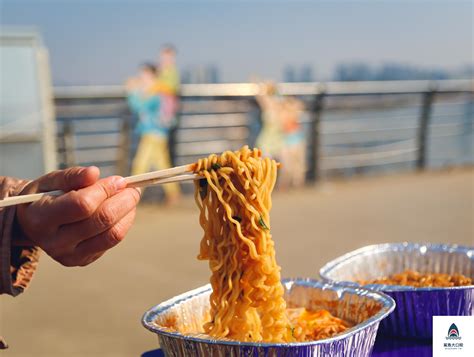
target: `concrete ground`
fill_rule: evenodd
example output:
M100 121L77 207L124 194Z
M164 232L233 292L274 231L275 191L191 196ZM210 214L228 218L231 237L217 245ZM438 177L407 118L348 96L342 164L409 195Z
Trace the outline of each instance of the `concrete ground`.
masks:
M201 232L197 220L198 212L191 199L187 199L177 207L168 209L148 205L140 207L135 224L126 240L93 265L83 268L64 268L44 255L32 285L27 292L16 298L1 296L0 314L0 332L12 347L1 354L7 357L32 356L50 357L63 356L139 356L144 352L157 347L157 340L153 334L141 327L140 318L149 307L177 294L207 283L209 275L207 264L196 260ZM275 194L272 215L272 231L276 245L278 262L282 267L283 276L300 276L317 277L318 269L326 262L346 252L365 245L384 242L413 241L448 242L474 246L473 206L474 202L474 169L459 169L448 171L353 179L349 181L325 182L316 187Z

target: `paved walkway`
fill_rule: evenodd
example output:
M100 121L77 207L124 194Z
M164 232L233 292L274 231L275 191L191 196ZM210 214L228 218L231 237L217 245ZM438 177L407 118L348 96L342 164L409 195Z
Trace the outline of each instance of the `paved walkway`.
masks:
M192 200L186 200L178 208L166 209L150 206L140 207L136 223L126 240L94 265L84 268L64 268L44 256L30 290L18 298L1 297L0 335L4 336L11 345L5 357L108 356L138 356L143 352L157 347L156 337L140 326L140 318L144 311L151 306L174 295L205 284L209 275L206 263L196 260L201 232L197 220L198 213ZM317 277L318 268L327 261L343 253L368 244L384 242L411 241L451 242L474 246L473 206L474 198L474 169L461 169L451 171L366 178L325 183L313 188L275 194L272 215L272 231L276 242L277 256L284 276L302 276Z

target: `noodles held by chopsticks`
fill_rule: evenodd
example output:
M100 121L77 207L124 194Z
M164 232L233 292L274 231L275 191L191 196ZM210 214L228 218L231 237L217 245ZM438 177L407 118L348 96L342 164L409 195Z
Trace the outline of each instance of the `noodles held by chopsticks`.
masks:
M210 298L211 306L211 321L204 326L206 333L216 337L225 337L243 341L269 341L276 342L286 340L289 325L285 310L286 304L283 295L284 291L280 281L280 268L276 263L274 246L269 229L270 224L271 194L276 181L277 163L269 158L262 158L259 150L245 147L237 152L226 152L219 156L213 155L198 161L195 171L205 176L206 184L197 183L195 198L200 210L200 223L204 231L204 236L201 242L199 259L208 260L212 274L210 279L213 290Z
M205 333L217 338L225 338L242 341L287 342L311 340L328 337L345 330L350 324L332 316L328 311L322 310L318 313L300 309L299 313L291 312L291 322L287 312L279 266L276 261L274 244L270 231L270 210L272 205L271 194L276 182L278 163L272 159L262 157L260 149L251 150L246 146L235 152L227 151L220 155L212 155L197 162L194 171L205 177L196 183L195 199L200 211L200 224L205 232L201 241L198 259L208 260L211 273L210 320L204 326Z

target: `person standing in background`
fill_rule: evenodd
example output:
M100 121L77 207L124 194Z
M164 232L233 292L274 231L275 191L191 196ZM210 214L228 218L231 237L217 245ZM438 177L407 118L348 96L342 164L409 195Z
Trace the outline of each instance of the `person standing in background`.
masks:
M132 164L132 175L142 174L149 171L165 169L171 167L168 147L169 123L161 116L162 98L156 94L154 89L156 82L157 71L155 66L151 64L145 64L141 68L138 78L133 78L127 82L127 98L131 111L137 115L139 120L136 129L141 136L137 151ZM172 204L178 200L180 195L180 189L178 183L170 183L162 186L164 190L167 203Z
M180 83L180 78L178 69L176 63L176 49L171 45L164 45L160 53L158 67L158 71L155 83L151 89L152 93L158 95L161 100L160 119L164 125L171 127L175 125L177 111L178 109L178 95Z
M158 70L156 79L151 91L155 95L159 96L161 105L159 114L161 123L168 128L167 139L167 152L162 154L167 156L167 159L170 167L172 163L172 158L174 158L174 140L178 121L177 118L177 113L179 105L180 76L176 61L176 50L173 45L167 44L162 47L158 60ZM176 201L180 195L179 184L172 185L173 192L168 195L170 201Z
M304 104L302 101L292 97L287 97L282 101L282 105L280 113L282 120L282 125L284 136L284 144L282 148L281 155L282 168L281 171L281 184L283 188L290 187L298 187L303 185L305 181L306 169L306 142L304 132L300 123L300 119L304 109Z

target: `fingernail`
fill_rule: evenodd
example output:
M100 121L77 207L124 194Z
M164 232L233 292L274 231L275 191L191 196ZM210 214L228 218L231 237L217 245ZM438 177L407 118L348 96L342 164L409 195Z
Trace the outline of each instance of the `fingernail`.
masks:
M92 170L100 174L100 169L96 166L88 166L87 169Z
M116 177L114 180L114 184L117 192L123 189L128 185L123 177Z

